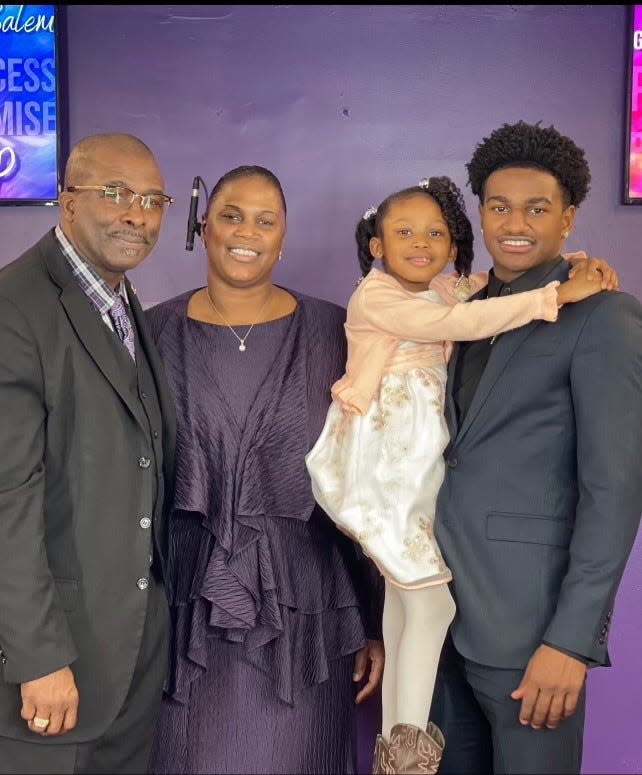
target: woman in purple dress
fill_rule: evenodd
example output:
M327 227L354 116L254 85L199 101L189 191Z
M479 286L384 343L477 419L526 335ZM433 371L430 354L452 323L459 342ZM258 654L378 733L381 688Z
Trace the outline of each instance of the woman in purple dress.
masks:
M178 422L175 502L169 529L168 585L173 622L169 675L150 765L151 773L354 773L356 754L356 705L375 691L383 669L380 617L383 591L379 574L348 538L340 533L314 500L304 458L322 429L330 399L330 387L343 373L346 358L343 307L274 285L271 273L282 252L287 208L279 180L263 167L239 167L223 175L211 193L200 231L207 254L207 285L158 305L147 312L176 402Z

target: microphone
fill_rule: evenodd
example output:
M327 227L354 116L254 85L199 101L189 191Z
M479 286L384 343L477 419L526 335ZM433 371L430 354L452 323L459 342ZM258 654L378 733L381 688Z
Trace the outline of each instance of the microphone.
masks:
M197 213L199 198L199 183L200 179L197 175L193 180L193 184L188 217L186 244L186 250L191 251L193 250L195 232L200 234L200 226Z

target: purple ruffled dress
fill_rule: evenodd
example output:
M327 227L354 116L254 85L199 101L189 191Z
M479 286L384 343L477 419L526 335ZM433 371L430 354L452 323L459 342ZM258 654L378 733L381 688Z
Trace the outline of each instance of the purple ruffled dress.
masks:
M367 563L315 503L304 459L322 429L330 399L330 386L345 370L344 310L333 304L293 292L299 304L291 316L253 327L243 353L229 328L195 321L186 316L191 291L146 311L175 399L178 421L175 498L168 539L167 581L173 624L168 680L150 763L151 773L353 773L356 759L355 685L351 678L355 652L364 645L366 636L379 637L380 599L368 601Z

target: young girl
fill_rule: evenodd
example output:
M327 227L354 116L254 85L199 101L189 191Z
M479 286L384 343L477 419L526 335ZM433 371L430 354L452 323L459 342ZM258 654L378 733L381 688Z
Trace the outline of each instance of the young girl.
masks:
M436 498L444 473L443 452L449 439L443 411L449 341L485 339L538 319L556 321L559 306L599 292L601 278L589 282L585 272L574 273L573 279L511 296L460 303L487 284L487 272L471 276L473 234L460 190L447 177L435 177L388 196L377 209L368 209L356 228L359 261L363 276L347 307L348 358L345 375L332 386L332 401L322 433L306 459L316 499L341 530L357 540L385 577L383 632L386 656L382 690L382 734L376 738L374 773L437 772L444 745L442 732L428 719L441 647L456 608L447 584L452 578L433 536ZM382 261L384 272L372 266L375 259ZM441 274L453 262L456 273Z

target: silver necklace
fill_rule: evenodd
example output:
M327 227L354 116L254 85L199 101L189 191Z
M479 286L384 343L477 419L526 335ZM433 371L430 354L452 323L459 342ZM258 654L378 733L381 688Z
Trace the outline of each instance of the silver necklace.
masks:
M233 327L228 322L216 306L209 293L209 288L206 288L206 292L208 299L214 310L234 335L239 342L239 351L243 352L246 350L245 341L263 312L271 298L272 294L272 288L270 291L257 316L257 320L253 323L250 326L243 337L240 337Z

